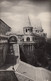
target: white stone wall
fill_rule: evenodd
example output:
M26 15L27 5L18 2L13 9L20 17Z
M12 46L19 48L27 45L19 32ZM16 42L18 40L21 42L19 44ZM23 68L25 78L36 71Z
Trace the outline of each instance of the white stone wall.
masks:
M27 37L29 37L31 42L32 40L33 42L33 36L29 35L25 35L24 37L24 41L27 41Z

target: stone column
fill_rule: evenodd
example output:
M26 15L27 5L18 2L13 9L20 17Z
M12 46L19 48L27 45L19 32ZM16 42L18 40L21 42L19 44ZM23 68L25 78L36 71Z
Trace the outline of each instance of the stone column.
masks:
M19 44L13 44L14 56L15 54L16 60L15 58L16 62L17 63L18 63L20 59L20 53L19 48Z

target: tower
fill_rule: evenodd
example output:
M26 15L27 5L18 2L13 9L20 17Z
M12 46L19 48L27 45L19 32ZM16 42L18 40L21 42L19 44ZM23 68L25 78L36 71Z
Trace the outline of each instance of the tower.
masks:
M28 41L26 42L30 41L28 42L32 41L33 27L31 26L31 22L29 16L28 17L28 26L23 28L24 36L24 41Z
M28 17L28 26L23 28L23 30L24 34L29 35L27 34L32 34L33 32L33 27L31 26L31 22L29 16Z

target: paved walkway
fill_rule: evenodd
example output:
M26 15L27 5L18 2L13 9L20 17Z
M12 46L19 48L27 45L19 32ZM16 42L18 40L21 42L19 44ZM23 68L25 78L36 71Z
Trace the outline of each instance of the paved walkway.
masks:
M16 70L17 72L22 74L28 77L34 81L51 81L51 72L45 69L32 66L21 61L20 61L19 65Z

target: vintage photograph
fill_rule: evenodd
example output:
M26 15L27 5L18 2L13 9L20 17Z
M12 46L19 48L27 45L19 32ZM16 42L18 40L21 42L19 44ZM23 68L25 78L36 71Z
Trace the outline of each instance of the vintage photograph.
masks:
M0 0L0 81L51 81L51 0Z

